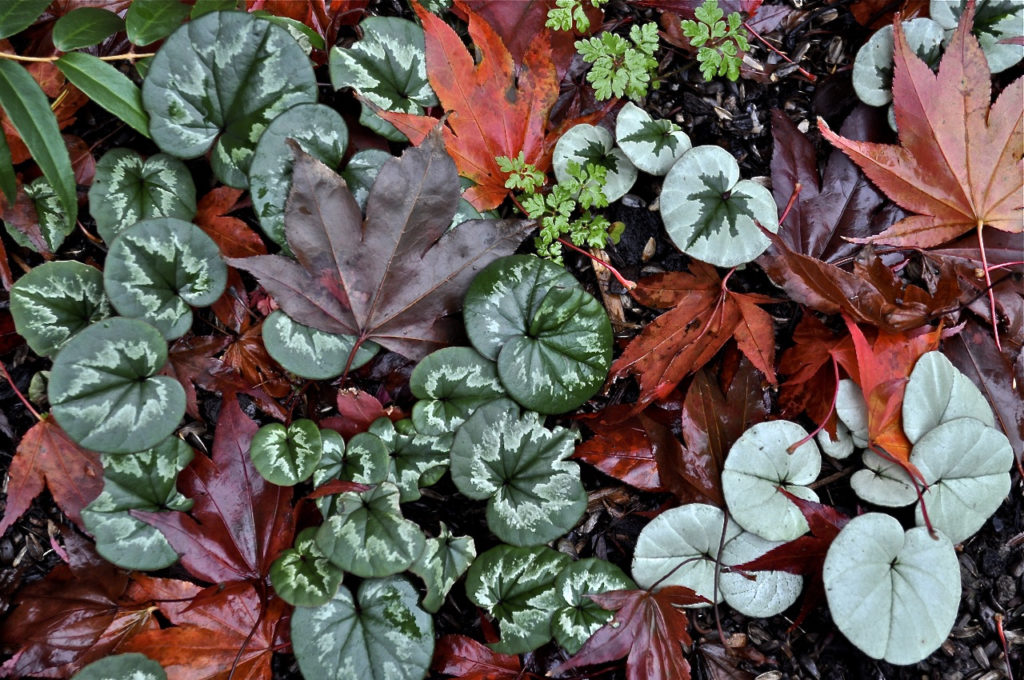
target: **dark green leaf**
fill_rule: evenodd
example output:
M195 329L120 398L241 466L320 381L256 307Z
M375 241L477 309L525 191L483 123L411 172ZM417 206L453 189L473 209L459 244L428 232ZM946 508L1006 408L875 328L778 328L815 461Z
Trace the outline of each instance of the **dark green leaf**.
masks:
M13 166L11 152L6 139L6 135L0 135L0 191L2 191L9 205L13 205L16 199L17 185L17 181Z
M296 539L295 547L284 551L272 565L269 574L273 588L285 601L294 606L305 607L316 607L328 603L334 596L343 578L343 571L332 564L317 546L315 541L316 527L311 527L302 531Z
M81 90L93 101L148 138L149 134L149 118L143 109L140 89L128 77L109 64L92 55L74 52L62 56L55 64L70 82Z
M129 41L136 46L143 46L148 45L167 36L179 26L185 18L189 16L191 8L177 0L134 0L125 15L125 27Z
M275 310L265 320L262 327L262 335L267 352L286 370L304 378L316 380L332 379L343 373L355 343L355 337L347 334L325 332L296 322L280 310ZM377 343L363 342L348 368L354 370L362 366L375 356L379 349Z
M117 32L123 29L125 25L124 20L116 14L107 10L95 7L78 7L58 19L53 26L52 35L54 46L59 50L66 52L97 44Z
M265 425L259 429L252 439L250 453L254 467L268 481L279 486L292 486L307 479L312 475L322 456L323 446L319 429L313 421L304 418L295 420L287 428L279 422Z
M52 0L5 0L0 6L0 39L9 37L18 33L32 25L49 5Z
M139 653L128 653L105 657L86 666L73 676L71 680L167 680L167 676L160 664Z

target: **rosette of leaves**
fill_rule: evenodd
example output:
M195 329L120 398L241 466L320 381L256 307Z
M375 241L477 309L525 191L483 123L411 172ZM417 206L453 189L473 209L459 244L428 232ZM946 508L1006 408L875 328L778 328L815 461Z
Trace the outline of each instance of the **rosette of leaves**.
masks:
M647 94L649 89L658 89L661 83L657 76L658 60L653 56L659 46L658 25L654 21L641 24L634 24L630 27L629 40L609 31L604 31L599 35L575 42L575 46L582 59L593 66L587 74L587 79L594 87L595 97L599 100L626 96L635 101L641 101Z
M152 449L125 455L106 454L102 457L104 485L100 495L87 505L81 513L86 530L94 536L98 553L111 563L128 570L153 570L165 568L177 561L178 556L160 530L131 515L130 510L157 511L167 510L188 511L193 501L176 491L177 475L193 459L193 451L185 442L175 437L169 437Z
M335 90L351 86L364 100L360 117L360 123L388 139L400 142L408 139L392 125L376 115L366 102L386 111L395 111L413 114L423 114L425 108L436 105L437 99L427 80L424 33L421 27L410 21L394 17L368 17L360 23L362 38L346 49L334 47L330 55L330 77Z
M410 390L418 399L412 410L412 421L417 431L424 434L439 435L454 432L478 407L507 395L500 382L495 363L469 347L450 347L435 351L417 364L410 377Z
M486 515L488 527L502 541L519 546L543 544L565 534L578 522L586 507L587 498L580 479L579 465L566 459L573 453L575 434L564 428L546 429L540 415L532 412L519 413L519 408L510 400L497 400L481 407L457 430L451 450L452 479L460 491L471 499L488 500Z
M615 590L635 590L636 584L614 564L598 558L587 558L568 564L558 575L554 584L558 605L552 616L552 633L558 644L571 654L575 654L594 632L612 619L614 613L604 609L588 596Z
M73 676L71 680L122 680L126 679L137 680L167 680L167 675L159 663L139 653L127 653L109 656L90 663Z
M317 531L316 544L331 562L343 570L364 578L377 578L399 573L409 568L425 548L425 538L420 528L414 523L403 518L399 506L399 489L393 484L385 482L363 492L346 492L335 496L335 509Z
M960 570L954 547L948 538L940 532L930 537L927 529L919 527L905 531L896 519L880 513L868 513L854 518L845 525L830 545L823 566L824 586L833 621L848 639L870 657L901 665L916 663L935 651L947 637L954 624L960 599Z
M432 617L418 606L418 592L406 578L396 577L366 580L361 584L355 598L346 586L341 586L330 602L318 607L298 607L291 617L291 636L293 648L303 677L327 680L421 680L427 675L434 648L434 631Z
M98 269L78 262L47 262L35 267L13 284L10 293L10 312L17 331L35 353L41 356L53 356L73 336L96 321L109 317L112 311L103 289L103 275Z
M615 136L618 147L636 168L653 175L664 175L683 154L691 148L691 141L678 125L663 119L653 119L645 110L628 101L620 111L616 120Z
M317 97L316 79L310 61L299 45L284 28L244 12L218 11L208 13L179 27L165 41L151 61L142 89L143 105L150 117L150 134L161 150L179 158L196 158L212 148L211 163L215 175L226 185L247 188L247 175L256 143L264 130L279 114L297 104L315 102Z
M348 131L344 121L334 109L320 104L307 103L296 105L276 117L261 135L254 151L249 171L249 185L254 209L264 232L287 252L288 248L285 233L285 205L292 183L293 152L287 141L291 139L305 152L332 168L340 167L348 142Z
M276 593L288 603L298 607L316 607L328 603L334 596L343 579L343 571L330 562L326 555L317 546L315 539L317 527L309 527L298 534L293 547L282 552L272 565L269 572L270 581Z
M94 181L89 190L89 206L100 236L109 244L125 229L142 220L160 217L171 217L187 221L192 219L196 213L196 194L193 179L186 166L178 159L163 153L153 155L146 159L131 149L119 148L108 151L97 163Z
M395 484L399 490L401 503L420 499L420 489L437 483L447 469L449 452L452 445L452 435L448 433L437 436L418 433L411 420L404 419L395 423L385 417L373 421L366 433L377 437L384 445L388 453L387 480Z
M1001 72L1015 65L1024 58L1024 45L1011 41L1024 35L1024 6L1017 0L977 0L972 31L977 38L987 60L990 72L994 74ZM930 0L929 15L945 32L944 41L948 43L959 23L966 4L966 0Z
M567 182L570 178L567 166L571 160L583 167L592 164L606 168L605 182L602 190L609 203L620 199L635 183L637 176L637 170L623 151L616 148L612 134L607 129L587 124L580 124L574 126L558 139L552 155L552 166L558 182Z
M528 409L547 414L561 413L575 409L596 393L604 382L611 362L612 336L610 323L602 305L582 289L577 281L560 266L533 256L510 256L491 263L478 274L467 291L464 304L464 320L471 343L484 357L496 361L499 378L510 396Z
M367 432L359 433L352 437L347 446L339 433L329 429L321 429L321 434L323 456L313 474L314 485L318 487L333 479L369 485L386 481L389 467L389 452L383 442L377 436ZM336 506L336 496L329 495L315 499L323 517L331 516Z
M24 192L33 202L39 230L43 242L39 243L25 235L11 224L5 221L5 227L8 233L18 245L42 253L55 252L74 228L74 222L70 221L67 213L49 181L44 177L40 177L24 185Z
M261 427L252 438L250 454L254 466L263 477L272 483L281 486L292 486L309 478L317 467L323 452L323 448L320 431L314 422L308 419L297 419L287 427L279 423L272 423Z
M341 375L347 366L352 370L359 368L375 356L379 350L379 345L370 341L362 343L349 364L349 358L355 344L355 336L339 333L330 333L298 323L280 310L274 310L264 321L261 329L264 345L271 357L286 370L301 377L314 380L328 380Z
M717 0L706 0L702 5L694 9L695 20L682 20L681 27L683 34L689 39L692 46L698 48L697 57L701 72L705 80L709 81L716 76L725 76L734 82L739 78L742 59L740 52L749 49L746 32L742 26L742 18L738 12L731 12L723 22L724 11L718 6Z
M426 539L424 550L419 557L410 567L410 571L420 577L425 583L427 590L422 602L422 606L427 612L435 613L440 609L447 594L455 583L469 567L476 557L475 541L469 536L454 537L447 526L441 521L438 537Z
M480 555L469 568L466 579L466 593L469 600L489 613L499 622L500 641L489 645L495 652L506 654L519 654L529 652L546 643L553 637L551 624L554 613L562 604L555 585L558 575L571 561L570 557L544 546L522 547L500 545Z
M141 221L121 232L111 245L104 269L104 284L108 297L117 311L124 316L143 320L160 330L166 340L175 339L185 334L192 326L192 306L200 307L212 305L225 290L227 279L227 270L216 243L197 226L179 219L164 217Z
M758 225L775 234L779 228L777 208L770 191L756 182L740 179L738 164L731 154L720 147L705 145L695 147L684 153L668 172L660 196L661 214L669 237L683 252L695 258L720 267L732 267L751 261L767 249L769 241Z
M174 431L185 411L185 393L180 383L173 378L155 375L167 362L167 343L157 329L142 321L117 317L97 322L71 338L55 357L48 385L48 398L55 418L70 438L83 447L104 453L131 453L154 447Z

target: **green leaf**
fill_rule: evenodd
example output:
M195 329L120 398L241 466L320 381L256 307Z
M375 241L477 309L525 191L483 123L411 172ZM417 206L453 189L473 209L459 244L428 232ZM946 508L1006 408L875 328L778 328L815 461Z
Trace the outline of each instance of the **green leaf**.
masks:
M557 575L572 561L568 556L544 546L527 548L502 545L491 549L479 556L469 568L466 580L466 593L470 601L487 611L499 621L500 641L489 645L494 651L504 654L520 654L534 650L552 638L551 621L560 599L555 587Z
M55 252L61 245L65 239L74 229L75 224L70 220L52 186L45 177L38 177L30 183L24 186L25 194L33 201L39 225L39 230L50 252ZM28 245L35 250L35 245L29 240Z
M777 615L789 608L799 596L803 583L803 576L782 571L761 571L743 572L722 571L719 580L719 588L725 600L730 606L746 616L764 618ZM785 544L780 541L768 541L750 532L743 532L726 543L720 554L723 565L739 565L755 560L775 548Z
M192 219L196 212L196 194L191 174L182 162L166 154L157 154L147 159L128 148L117 148L106 152L97 164L94 181L89 190L89 206L100 236L109 244L124 230L142 220L161 217L171 217L187 221Z
M680 156L691 148L690 139L679 127L670 121L661 119L654 120L645 110L628 101L620 111L616 120L615 136L618 146L636 168L653 175L665 175Z
M569 178L568 165L571 160L578 163L584 168L588 162L607 168L606 181L602 191L609 202L616 201L628 192L637 179L637 170L622 151L615 147L612 134L604 128L586 124L580 124L571 128L558 139L553 152L552 167L559 182L566 182Z
M124 20L113 12L95 7L79 7L58 18L52 29L52 39L55 47L59 50L66 52L98 44L110 36L124 28L125 24Z
M915 364L906 386L902 409L902 419L903 429L909 440L914 443L931 430L946 422L965 417L974 418L989 427L996 427L991 407L979 389L939 351L932 351L921 356Z
M756 223L773 233L778 231L778 212L770 191L751 180L740 180L738 163L728 151L716 146L705 145L691 148L674 164L666 177L660 197L661 211L667 233L676 246L686 254L719 267L731 267L751 261L767 249L769 242Z
M999 73L1013 66L1024 59L1024 45L1001 41L1005 39L1019 38L1024 32L1024 6L1016 0L977 0L972 31L977 38L986 58L991 74ZM931 0L929 8L929 16L944 29L946 43L950 40L953 33L959 23L966 4L963 0L956 2L945 0Z
M359 433L353 436L346 447L340 434L331 430L321 430L324 454L313 476L315 485L319 486L332 478L364 484L377 484L387 479L389 460L389 452L387 446L376 435L367 432Z
M297 105L277 116L262 134L256 147L249 170L249 182L254 208L264 232L283 248L288 249L285 233L285 204L292 185L292 168L294 156L287 139L294 140L302 150L334 169L341 164L348 142L348 131L344 121L338 113L329 107L313 103Z
M192 8L176 0L134 0L125 15L125 27L129 41L135 46L146 46L171 34L189 15Z
M316 527L309 527L298 534L294 548L283 551L270 568L269 577L275 592L288 603L298 607L317 607L331 601L343 579L343 571L332 564L315 543Z
M367 149L358 152L351 157L345 168L341 173L360 209L364 211L370 190L381 168L385 163L394 157L387 152L379 149Z
M301 47L307 55L314 48L322 50L326 49L326 43L323 37L313 29L300 21L284 16L279 16L264 10L256 10L252 14L285 28Z
M866 513L849 521L830 545L823 566L824 586L833 621L848 639L870 657L901 665L912 664L924 659L937 649L947 637L955 621L961 593L960 570L955 550L950 540L939 532L932 538L924 528L912 528L905 533L898 520L880 513Z
M359 588L357 598L353 598L348 588L342 586L332 600L323 606L314 608L300 607L293 613L291 621L291 641L303 677L321 680L421 680L427 675L434 648L433 619L417 605L418 594L409 581L402 576L364 581Z
M59 199L68 223L73 225L77 217L77 199L76 184L68 152L46 96L36 82L20 64L7 60L0 60L0 104Z
M368 433L377 436L389 451L389 460L387 481L394 483L400 491L400 502L409 502L421 498L420 488L434 485L446 471L453 438L450 433L439 436L419 434L409 419L404 419L395 424L385 416L373 422L368 429Z
M854 60L852 79L855 93L864 102L872 106L884 106L892 101L892 85L894 54L893 27L890 23L877 30L859 49ZM902 22L908 44L915 53L929 64L937 63L941 51L943 36L942 27L930 18L918 18Z
M495 399L505 396L505 391L498 378L496 365L471 348L465 347L450 347L433 352L418 363L410 378L410 391L419 399L413 407L412 420L419 433L438 435L454 432L477 408Z
M189 19L193 20L208 13L218 11L239 9L239 0L196 0L192 8Z
M425 537L418 526L402 517L399 505L399 489L393 484L386 482L362 493L348 492L336 496L336 508L319 529L316 537L317 545L337 567L363 578L376 578L404 572L421 554L425 545Z
M489 529L501 540L516 545L539 545L564 535L578 522L586 507L587 498L581 482L578 463L565 460L573 453L575 434L565 428L546 429L539 414L528 412L520 415L514 402L502 399L480 407L457 431L451 451L452 480L463 494L474 499L488 499L487 520Z
M83 447L105 453L130 453L154 447L174 431L185 411L185 393L177 379L155 375L167 362L167 344L159 331L148 324L134 319L114 318L95 323L71 338L56 356L48 385L48 396L55 418L70 438Z
M860 387L850 379L843 379L838 383L836 398L836 412L839 419L847 428L854 446L861 448L866 447L868 442L868 416L867 405Z
M161 150L181 158L195 158L213 147L211 162L215 174L224 184L245 189L252 155L260 135L277 115L299 103L314 102L317 96L316 81L309 59L285 29L247 14L238 12L211 12L177 29L167 40L153 59L142 89L143 104L150 117L150 133Z
M183 441L175 437L169 437L153 448L142 452L123 455L106 454L102 458L104 469L104 486L101 494L82 510L82 517L85 527L96 539L96 550L104 558L117 566L132 570L153 570L166 568L178 560L178 556L160 530L131 515L130 510L157 511L165 510L188 511L192 505L192 500L178 493L175 486L177 477L193 458L193 450Z
M26 341L31 349L40 356L52 356L74 335L96 321L109 317L112 311L103 289L102 273L95 268L78 262L50 262L37 266L13 284L10 293L10 311L17 331Z
M86 666L73 676L71 680L167 680L167 676L160 664L139 653L127 653L105 657Z
M0 4L0 39L10 37L33 25L53 0L7 0Z
M104 272L105 289L114 307L124 316L143 319L159 329L167 341L180 337L192 327L192 314L190 305L200 307L212 305L226 288L227 270L216 243L195 225L175 218L161 217L141 221L120 233L110 247Z
M790 541L809 531L807 522L799 508L782 493L782 489L802 499L816 502L819 497L807 486L817 478L821 467L821 456L814 439L809 439L791 453L787 449L807 436L807 432L798 424L781 419L757 424L746 430L733 445L726 456L722 471L722 490L732 518L745 529L771 541Z
M262 327L262 335L267 352L285 369L301 377L314 380L333 379L343 373L355 343L355 336L338 333L330 333L298 323L279 310L275 310L265 320ZM369 340L360 345L349 369L354 370L369 362L379 352L379 345Z
M552 618L552 629L556 642L571 654L575 654L595 631L613 619L613 612L604 609L587 596L615 590L635 590L636 584L614 564L598 558L588 558L571 563L558 574L554 587L560 600Z
M410 571L423 579L427 589L427 593L422 602L423 609L434 614L439 610L452 586L470 566L477 554L473 538L469 536L453 537L445 523L440 521L440 531L438 537L427 539L422 554L410 567Z
M17 180L13 166L12 158L9 146L6 139L6 135L0 135L0 189L9 204L13 204L16 200L17 188Z
M293 486L311 477L322 457L323 449L320 431L314 422L308 419L297 419L287 427L279 423L272 423L261 427L252 438L250 453L254 467L268 481L279 486Z
M111 65L92 55L76 52L63 55L55 64L69 81L81 90L94 102L146 137L150 138L149 127L149 117L143 109L141 91L128 77Z

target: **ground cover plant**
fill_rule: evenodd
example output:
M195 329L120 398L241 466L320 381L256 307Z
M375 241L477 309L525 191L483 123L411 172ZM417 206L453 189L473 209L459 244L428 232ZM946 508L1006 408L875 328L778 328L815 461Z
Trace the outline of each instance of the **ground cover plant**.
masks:
M308 0L9 0L0 7L0 447L5 480L0 516L0 677L305 680L461 678L966 678L1009 678L1024 658L1024 234L1024 49L1019 4L1008 0L701 0Z

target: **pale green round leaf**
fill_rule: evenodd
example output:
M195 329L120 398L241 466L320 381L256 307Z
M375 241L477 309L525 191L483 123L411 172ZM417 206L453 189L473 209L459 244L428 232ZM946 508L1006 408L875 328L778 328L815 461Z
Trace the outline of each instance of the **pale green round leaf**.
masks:
M817 495L805 486L817 479L821 466L821 455L813 438L800 445L792 454L787 451L788 447L805 438L808 434L800 425L787 421L780 420L759 423L746 430L733 445L727 454L721 475L723 493L732 518L745 529L771 541L790 541L809 531L808 524L799 508L781 492L780 487L803 500L818 501Z
M850 481L851 488L863 500L873 504L888 507L902 507L910 504L917 500L917 494L912 481L906 470L896 462L884 458L867 449L861 456L865 469L859 470L852 475Z
M73 676L71 680L167 680L167 676L160 664L140 653L125 653L106 657L93 662L83 668Z
M481 405L505 396L505 392L499 380L495 363L487 359L470 347L450 347L435 351L419 362L410 377L410 391L419 399L413 407L412 420L418 433L439 435L453 432Z
M796 601L802 589L804 577L783 571L761 571L739 572L722 571L719 580L719 588L726 602L732 607L746 616L764 618L782 613ZM768 541L750 532L743 532L725 544L721 552L721 559L724 565L732 566L746 563L758 558L785 543Z
M379 149L365 149L354 154L350 159L341 174L361 210L365 208L369 192L382 166L394 157L387 152Z
M262 327L262 335L267 352L285 369L301 377L314 380L329 380L341 375L344 371L355 342L355 336L331 333L300 324L289 317L282 310L275 310L265 320ZM359 368L375 356L379 350L379 345L369 341L361 344L352 360L350 371Z
M910 460L922 474L928 486L916 508L917 525L924 525L921 501L925 504L932 525L944 533L953 543L961 543L976 533L1002 503L1010 492L1011 484L1009 471L1014 461L1013 451L1006 436L997 430L973 418L960 418L945 422L927 433L914 445Z
M932 351L921 356L915 364L905 389L902 411L902 421L904 433L912 443L916 443L922 436L939 425L958 418L969 417L980 421L988 427L995 427L995 422L991 407L978 388L940 352Z
M261 134L277 115L297 104L317 101L316 79L309 59L285 29L242 12L209 12L182 26L169 36L152 61L142 88L143 104L150 117L150 133L162 151L180 158L196 158L212 147L211 164L216 177L229 186L245 188L252 155Z
M560 598L555 587L556 576L572 561L568 556L544 546L526 548L500 545L480 555L469 568L466 579L466 594L470 601L484 609L499 621L500 641L489 645L495 652L506 654L519 654L531 651L549 641L552 636L551 622L555 611L560 605Z
M125 23L116 13L97 7L80 6L57 19L53 25L52 36L54 47L61 51L66 52L98 44L115 33L124 29Z
M469 567L476 557L475 541L469 536L454 537L442 521L438 538L430 538L426 540L425 547L419 558L410 567L410 571L420 577L425 583L427 591L422 603L423 609L434 614L439 610L447 594L455 583Z
M225 290L227 279L227 269L215 242L194 224L173 218L153 218L139 222L120 233L111 245L104 270L104 285L110 301L121 315L141 319L157 328L168 341L185 335L192 325L192 306L200 307L212 305Z
M869 436L867 403L859 386L850 379L841 379L837 387L836 402L835 408L838 419L847 427L854 446L858 448L863 448L867 446Z
M510 401L502 399L480 407L457 431L451 451L451 469L453 482L463 494L473 499L488 499L487 516L488 527L501 540L518 546L543 544L567 533L580 519L586 507L587 498L581 482L578 463L566 460L573 452L575 436L565 428L545 429L539 414L527 412L520 415L518 407Z
M947 637L955 622L961 591L959 564L952 543L940 532L933 539L925 528L913 528L905 533L897 519L879 513L867 513L853 519L845 525L828 549L823 569L824 586L833 621L848 639L868 656L901 665L912 664L924 659L937 649Z
M1015 65L1024 58L1024 45L1000 42L1009 38L1018 38L1024 34L1024 5L1018 0L977 0L972 33L976 36L988 62L990 73L999 73ZM960 20L961 15L966 4L965 0L931 0L929 10L930 17L945 30L945 42L949 41Z
M37 266L15 282L10 291L10 311L18 334L22 336L33 351L41 356L52 356L74 335L94 322L109 317L112 311L103 289L103 275L98 269L78 262L49 262Z
M620 199L635 183L637 176L637 169L622 151L615 147L614 141L611 133L603 128L587 124L579 124L571 128L560 137L553 150L552 165L557 181L562 182L570 180L568 165L571 160L584 168L589 162L607 168L606 181L603 192L609 203Z
M688 587L711 602L715 602L715 563L723 536L724 513L720 509L711 505L692 503L665 511L656 517L642 530L637 540L631 569L633 578L641 588L675 586ZM729 522L724 537L725 544L741 533L741 528L735 522ZM719 589L717 602L722 602L723 596ZM710 606L702 603L694 606Z
M389 457L387 479L399 488L401 502L409 502L421 498L420 489L435 484L447 468L453 438L450 433L437 436L421 434L417 432L411 420L407 419L394 423L385 416L372 422L367 432L378 437L387 449Z
M291 605L299 607L314 607L326 604L332 599L343 579L343 571L331 563L315 543L316 527L310 527L300 532L295 541L295 546L282 552L271 566L269 573L271 584L278 595Z
M768 248L769 241L755 222L774 234L779 228L777 207L769 190L753 181L740 179L738 164L729 152L717 146L697 146L684 153L667 174L660 197L661 212L667 233L676 246L687 255L720 267L731 267L752 261Z
M334 169L340 165L348 143L348 131L344 121L334 109L320 104L297 104L276 117L262 134L256 147L249 170L249 183L254 209L264 232L279 245L288 248L285 232L285 206L292 184L293 151L286 140L292 139L304 151Z
M166 154L157 154L145 159L131 149L117 148L107 152L97 163L95 179L89 190L89 206L100 236L109 244L125 229L142 220L157 217L172 217L187 221L192 219L196 212L196 194L192 177L184 163Z
M336 496L336 508L319 529L316 538L317 545L334 564L345 571L364 578L388 576L404 571L419 557L425 547L425 538L419 526L403 518L399 505L399 489L394 485L385 482L362 493L346 492Z
M848 428L842 420L837 418L836 423L836 437L834 440L824 427L817 433L816 439L823 453L837 459L843 459L847 458L854 452L855 448L852 436Z
M612 619L613 612L603 609L587 595L600 594L610 591L635 589L636 585L618 566L598 558L587 558L571 563L561 571L556 579L555 588L560 600L552 618L552 632L557 643L571 654L575 654L595 631Z
M854 61L852 81L857 96L864 102L872 106L884 106L892 101L892 85L894 58L894 36L892 24L887 24L874 33L869 40L860 47ZM937 64L941 51L943 36L942 28L930 18L916 18L902 23L908 44L915 54L931 65Z
M252 438L250 453L254 467L265 479L279 486L292 486L309 478L313 473L321 459L323 448L320 431L314 422L308 419L297 419L287 427L279 423L274 423L262 426Z
M345 586L340 587L331 601L319 607L298 607L291 616L291 641L303 677L319 680L421 680L427 675L434 648L434 630L432 617L418 606L418 594L409 581L402 577L366 580L360 585L356 600Z
M691 141L679 126L667 120L659 119L655 120L643 109L628 101L617 116L615 132L617 144L634 166L644 172L658 176L666 174L679 157L691 148Z

